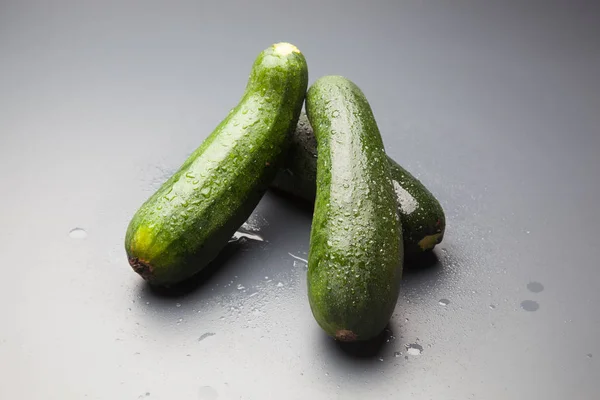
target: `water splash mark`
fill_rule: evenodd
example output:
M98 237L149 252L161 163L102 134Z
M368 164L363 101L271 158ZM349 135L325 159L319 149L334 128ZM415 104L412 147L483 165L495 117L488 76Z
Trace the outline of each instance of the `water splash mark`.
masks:
M85 239L87 236L87 232L82 228L76 227L69 232L69 237L73 239Z
M540 306L539 305L536 301L530 300L523 300L520 305L523 310L530 312L534 312L538 310Z
M307 260L297 256L293 254L288 252L289 255L293 258L300 261L305 262L303 263L308 263L308 261Z
M544 290L544 286L541 283L532 281L527 284L527 289L532 292L535 293L539 293L543 291Z
M201 400L214 400L218 399L219 396L217 391L213 388L209 386L203 386L199 388L198 395L198 399Z
M262 227L269 225L268 221L263 217L258 214L254 213L242 224L241 229L246 231L255 232L259 232Z
M202 341L207 338L212 336L216 335L216 333L210 332L206 332L200 336L198 340L199 342Z
M229 241L230 243L234 242L238 242L244 239L262 242L266 241L262 238L262 237L256 234L250 232L246 232L240 230L236 231Z
M412 344L407 344L406 347L405 345L407 354L417 356L417 355L421 355L423 351L423 347L421 345L414 343Z

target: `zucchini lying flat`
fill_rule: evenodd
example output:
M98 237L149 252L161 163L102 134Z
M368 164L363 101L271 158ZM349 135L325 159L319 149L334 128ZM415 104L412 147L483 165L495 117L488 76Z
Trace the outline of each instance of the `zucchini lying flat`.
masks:
M308 78L307 65L304 57L296 47L288 43L278 43L261 52L254 63L245 92L239 103L182 165L180 169L151 196L134 215L127 229L125 246L130 266L146 280L155 285L172 285L198 273L219 253L240 225L249 217L271 182L287 149L290 134L296 126L306 92Z
M442 241L445 229L445 214L440 204L433 194L415 177L391 158L386 156L389 163L396 196L397 203L403 229L405 257L410 258L429 250ZM285 162L272 183L272 187L310 202L314 202L316 192L317 158L317 144L312 127L306 115L302 113L291 140L290 148Z

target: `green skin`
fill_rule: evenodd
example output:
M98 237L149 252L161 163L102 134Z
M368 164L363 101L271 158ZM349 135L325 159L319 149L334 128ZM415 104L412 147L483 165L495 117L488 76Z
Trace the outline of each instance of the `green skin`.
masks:
M197 273L213 260L235 232L251 214L271 182L287 150L290 135L297 123L308 85L308 73L305 58L294 46L286 43L278 43L261 52L254 62L246 89L239 103L193 153L188 158L177 172L144 203L131 220L126 233L125 247L130 264L135 271L151 284L165 286L176 284Z
M348 79L338 76L327 76L319 79L309 89L306 102L307 112L317 140L319 157L317 161L316 196L311 234L308 270L308 294L312 313L323 330L329 335L341 341L359 341L371 339L381 333L389 321L397 301L402 273L403 256L402 228L397 209L396 198L383 143L370 106L361 90Z
M387 157L396 194L398 208L403 228L404 250L406 259L412 258L432 249L442 241L445 229L445 215L442 207L433 194L415 177L388 156ZM271 187L314 203L316 192L317 160L317 143L311 126L306 115L302 113L295 131L292 137L290 147L283 167L278 173Z

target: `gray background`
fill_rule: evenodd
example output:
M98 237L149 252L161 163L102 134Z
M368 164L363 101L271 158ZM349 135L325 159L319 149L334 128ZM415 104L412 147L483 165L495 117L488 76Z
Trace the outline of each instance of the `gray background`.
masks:
M600 390L600 325L597 245L600 193L600 14L593 1L371 1L256 1L234 4L227 2L0 1L0 145L2 289L0 293L0 399L365 399L596 399ZM343 74L359 84L371 102L389 154L419 177L441 201L447 213L447 236L436 250L440 262L420 272L407 272L396 311L380 347L358 352L341 347L325 337L313 319L306 298L305 264L291 256L307 257L311 213L271 193L260 204L251 222L265 241L246 241L229 247L227 259L195 289L178 297L156 294L128 267L123 248L125 228L136 209L211 131L240 98L254 57L264 48L280 40L295 43L307 57L311 82L325 74ZM71 228L86 229L86 239L70 238ZM411 343L423 347L420 356L405 348Z

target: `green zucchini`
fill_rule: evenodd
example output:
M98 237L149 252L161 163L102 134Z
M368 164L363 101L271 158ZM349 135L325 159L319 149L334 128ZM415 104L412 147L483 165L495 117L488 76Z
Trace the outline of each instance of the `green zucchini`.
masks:
M308 294L311 310L317 322L327 334L341 341L361 341L370 339L380 334L390 319L398 298L403 262L402 228L397 208L396 197L382 140L370 106L362 91L348 79L338 76L328 76L318 79L308 90L306 104L308 116L314 131L318 147L316 195L311 232L308 268Z
M173 176L169 179L140 207L131 220L126 233L125 248L131 268L153 285L168 286L180 282L202 270L223 248L239 226L248 218L272 181L289 144L289 136L297 123L307 89L308 73L305 58L296 47L288 43L277 43L262 51L254 62L244 94L238 104L190 156Z
M391 158L387 156L396 195L398 208L403 228L404 250L407 259L418 255L433 248L442 241L445 230L445 214L439 202L431 192L415 177ZM301 113L297 127L292 137L288 155L271 186L276 189L303 199L309 202L314 202L316 193L317 159L317 143L311 126L306 114Z

